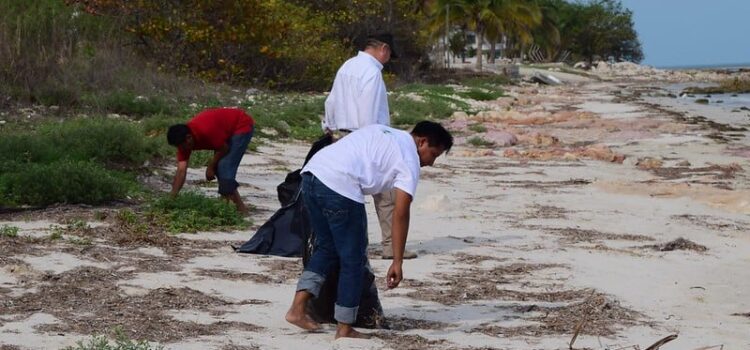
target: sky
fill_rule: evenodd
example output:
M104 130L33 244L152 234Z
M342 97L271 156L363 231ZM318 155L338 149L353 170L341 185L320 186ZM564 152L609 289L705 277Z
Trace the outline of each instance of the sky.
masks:
M750 0L621 0L622 5L632 11L635 24L645 57L641 63L661 68L689 66L743 64L750 65Z

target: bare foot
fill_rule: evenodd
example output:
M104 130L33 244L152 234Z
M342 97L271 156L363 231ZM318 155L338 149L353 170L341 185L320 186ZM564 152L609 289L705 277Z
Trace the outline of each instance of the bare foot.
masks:
M292 311L294 310L289 310L285 317L286 321L294 325L311 332L319 331L322 327L319 323L315 322L309 315L302 313L297 313Z
M344 338L370 339L371 335L358 332L354 328L348 327L345 328L339 327L336 332L335 339Z

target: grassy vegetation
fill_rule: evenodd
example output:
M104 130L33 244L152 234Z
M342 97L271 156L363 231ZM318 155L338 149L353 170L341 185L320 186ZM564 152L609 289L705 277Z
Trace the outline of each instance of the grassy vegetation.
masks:
M456 90L452 87L444 85L415 83L409 84L396 88L393 93L389 96L389 107L392 115L391 124L398 127L408 127L414 125L416 122L427 119L444 119L449 117L455 111L471 111L470 105L456 94Z
M478 133L482 133L487 131L487 129L483 124L479 123L475 124L472 124L468 126L468 129L474 132Z
M209 198L197 192L185 191L173 199L167 196L158 197L149 204L147 214L154 222L164 227L169 231L173 233L205 231L238 229L247 228L250 224L236 210L233 204L217 198ZM133 216L129 214L121 214L128 220L133 220Z
M16 237L18 236L19 228L14 226L7 225L3 225L0 229L0 237Z
M67 347L62 350L160 350L164 347L160 345L152 345L148 342L144 340L140 341L135 341L127 338L121 330L116 330L116 337L113 343L103 335L94 336L87 341L79 341L75 347Z
M322 135L320 120L324 113L324 101L325 97L318 95L286 93L266 94L253 95L241 105L252 115L257 125L262 127L254 130L254 137L262 137L271 138L280 137L284 138L289 137L304 140L314 140ZM265 130L274 130L275 134L268 134Z
M684 89L683 92L690 94L710 94L733 93L750 93L750 79L741 79L738 77L733 78L735 79L730 79L720 82L718 86L700 87L689 87Z
M469 144L476 147L490 147L494 145L494 142L490 141L478 136L475 136L468 139L467 142Z
M29 130L0 129L0 205L6 206L29 205L47 205L55 203L80 203L97 204L124 198L139 193L139 187L135 174L145 161L167 153L162 141L146 136L138 124L126 121L101 118L87 118L67 121L63 123L47 122Z

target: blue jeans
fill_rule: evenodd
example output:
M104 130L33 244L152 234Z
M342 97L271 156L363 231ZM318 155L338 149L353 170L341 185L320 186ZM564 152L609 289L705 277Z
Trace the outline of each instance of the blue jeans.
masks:
M367 261L366 250L368 245L366 212L364 204L349 199L333 191L309 173L303 173L302 191L315 237L313 254L301 276L297 286L297 291L305 290L317 298L326 275L336 267L340 268L334 317L340 323L351 324L355 323L363 286L363 276Z
M219 160L216 170L216 175L219 186L218 192L222 195L229 195L235 192L238 186L238 182L236 180L236 176L239 165L244 154L253 135L253 129L249 133L236 134L231 137L228 143L229 149L228 153Z

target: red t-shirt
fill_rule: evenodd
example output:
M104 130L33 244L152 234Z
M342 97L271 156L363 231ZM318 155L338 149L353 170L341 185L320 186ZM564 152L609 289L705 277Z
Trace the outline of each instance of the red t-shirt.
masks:
M226 144L233 135L245 133L252 131L254 123L253 118L241 109L237 108L216 108L205 110L194 116L187 124L190 129L194 142L193 150L219 150L222 146ZM177 156L177 161L187 161L192 153L178 147Z

